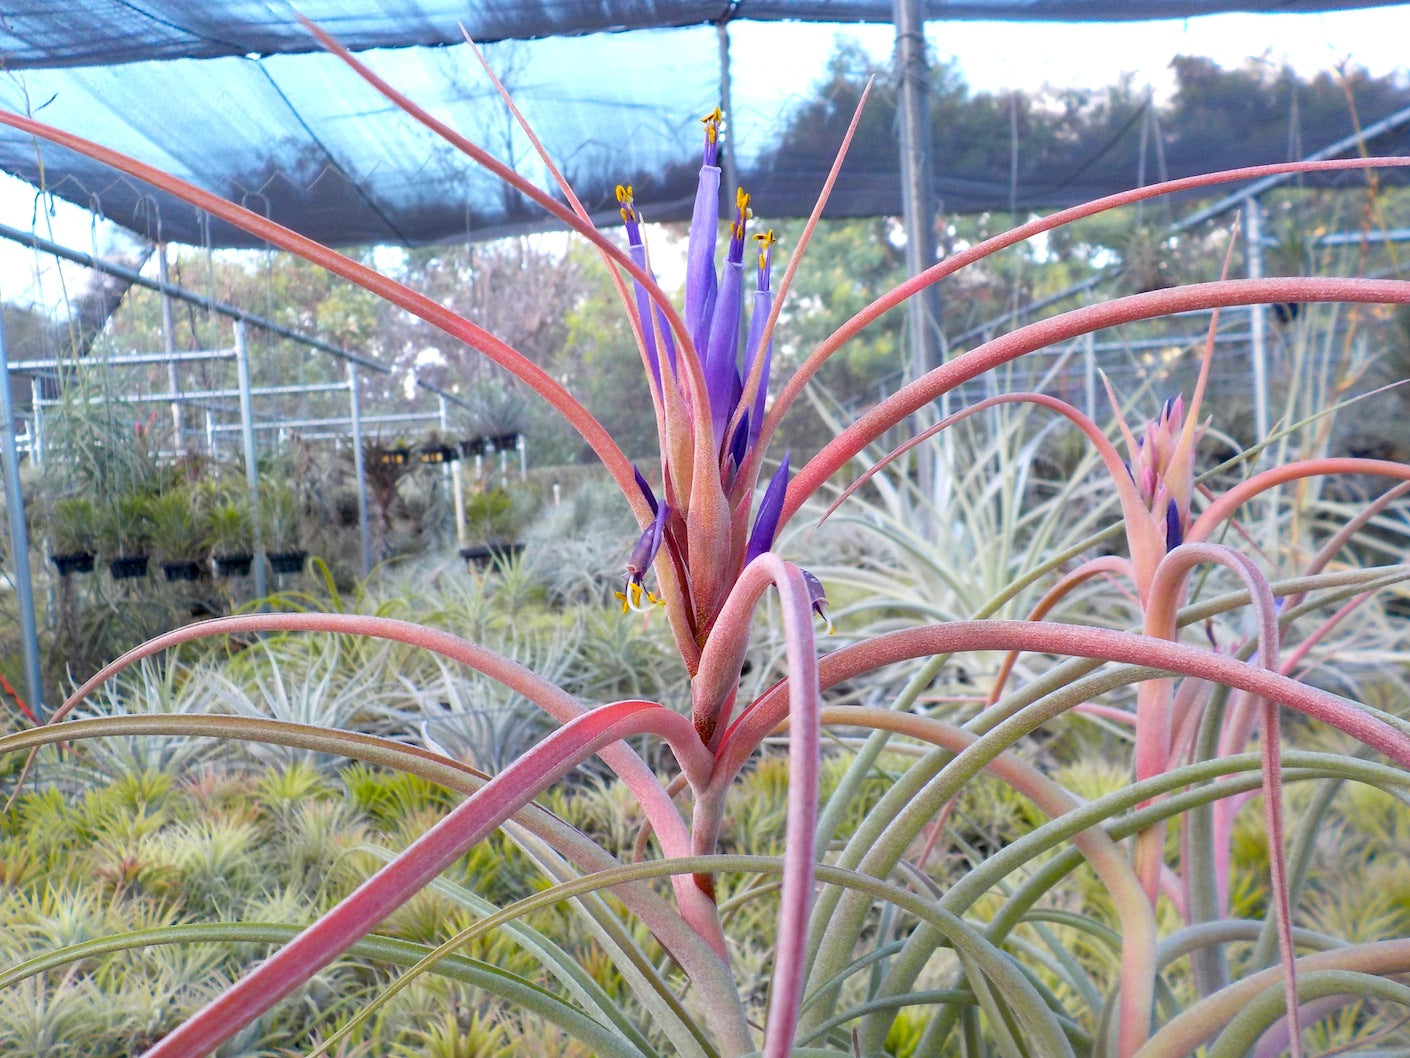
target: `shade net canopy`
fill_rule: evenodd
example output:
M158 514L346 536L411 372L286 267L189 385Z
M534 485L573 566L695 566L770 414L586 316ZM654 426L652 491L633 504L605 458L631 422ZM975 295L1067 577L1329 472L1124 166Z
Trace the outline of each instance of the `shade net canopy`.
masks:
M0 104L137 157L331 245L420 244L455 238L478 240L548 226L544 212L401 113L315 42L284 3L52 0L27 5L0 20L0 43L10 75L0 87ZM352 48L389 81L537 184L548 186L548 176L464 42L461 26L473 36L585 203L602 221L616 219L615 187L631 183L646 220L679 220L689 213L700 150L700 118L721 100L721 33L740 20L890 21L892 0L709 3L681 0L414 2L311 0L298 8ZM1082 136L1064 136L1036 109L1025 124L996 102L946 114L954 93L937 100L935 159L937 206L955 211L1056 208L1152 179L1288 158L1297 142L1310 151L1353 132L1351 111L1271 99L1213 126L1167 137L1140 108L1088 116ZM763 217L806 216L824 179L851 111L857 80L840 76L829 83L795 86L788 97L737 97L726 146ZM0 168L152 239L213 246L256 246L249 236L97 163L6 129L0 131ZM1162 0L933 0L923 6L930 19L989 18L1083 21L1183 16L1230 10L1298 11L1375 5L1353 2ZM883 83L829 206L833 216L895 214L901 209L893 98ZM1410 94L1374 87L1357 101L1363 127L1410 105ZM737 82L755 57L735 53L730 65ZM1375 146L1380 153L1407 149L1394 132Z
M296 9L353 49L458 44L466 32L480 42L710 24L739 19L885 23L893 20L893 0L500 0L301 0ZM0 44L8 69L62 66L97 66L163 59L262 55L313 51L311 37L296 21L291 4L266 0L222 0L218 3L193 3L187 0L40 0L11 7L0 24ZM1307 12L1377 6L1385 0L922 0L923 15L927 20L970 19L1093 21L1178 18L1233 11Z

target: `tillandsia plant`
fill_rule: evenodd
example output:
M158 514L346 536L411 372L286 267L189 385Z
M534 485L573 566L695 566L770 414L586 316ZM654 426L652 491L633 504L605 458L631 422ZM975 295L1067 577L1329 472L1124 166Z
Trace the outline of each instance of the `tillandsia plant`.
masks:
M1328 582L1317 563L1276 593L1251 559L1206 541L1252 497L1296 476L1355 473L1410 480L1410 467L1367 459L1316 460L1263 471L1202 504L1192 478L1198 428L1175 402L1130 447L1129 470L1097 427L1054 399L1021 394L1073 420L1101 451L1120 497L1129 555L1094 561L1053 588L1054 601L1087 575L1129 575L1146 617L1140 633L1035 619L953 621L890 632L819 654L814 617L827 611L819 580L773 551L778 533L825 484L888 430L965 381L1049 344L1118 324L1189 310L1268 302L1410 302L1410 282L1360 278L1231 280L1154 290L1084 307L1016 330L960 355L878 403L793 473L787 456L768 474L765 455L777 427L823 362L864 327L918 291L997 251L1085 216L1164 194L1279 173L1410 164L1410 158L1291 163L1166 182L1037 219L948 258L875 301L814 350L780 387L772 380L772 336L797 265L845 156L845 142L784 275L775 280L771 232L749 233L750 197L737 191L722 266L718 266L721 113L705 116L700 183L690 230L683 309L677 310L654 279L633 190L617 191L627 245L599 230L545 154L563 200L525 180L399 92L321 31L309 28L366 83L587 240L602 254L636 334L660 443L660 467L634 468L599 423L552 377L490 333L375 271L166 173L26 117L0 113L0 121L105 162L355 282L473 346L550 402L595 450L640 522L620 595L624 610L661 609L690 682L689 703L623 700L591 706L494 651L430 626L348 613L263 613L219 619L165 634L117 660L77 690L55 719L135 661L197 638L263 630L350 634L405 642L469 666L545 710L560 726L491 778L433 752L357 734L249 718L170 716L72 721L4 738L8 750L110 733L199 733L280 743L416 771L468 796L363 885L146 1052L163 1057L207 1055L347 951L379 950L373 929L493 830L505 825L554 883L545 892L496 910L417 964L433 968L463 942L503 925L542 962L538 979L456 962L483 989L518 1003L599 1055L881 1054L898 1049L889 1034L927 1009L913 1054L938 1054L953 1033L967 1055L1182 1055L1214 1035L1216 1052L1239 1055L1286 1013L1288 1047L1301 1054L1298 1009L1349 993L1405 1001L1394 975L1410 970L1410 940L1349 945L1298 957L1284 858L1270 856L1283 966L1230 985L1214 964L1262 923L1221 919L1218 879L1229 858L1193 831L1201 809L1264 787L1272 846L1284 843L1277 793L1287 780L1321 777L1406 786L1410 729L1386 714L1293 679L1300 649L1281 657L1281 639L1309 590L1366 592L1407 575L1402 567ZM1133 784L1086 802L1013 751L1026 735L1104 694L1135 685ZM956 794L987 771L1052 818L942 887L905 855ZM1069 658L1016 691L996 680L992 705L961 726L910 708L936 660L959 651L1026 651ZM647 826L630 864L530 802L596 754L638 801ZM787 789L780 856L720 854L730 793L769 735L787 728ZM745 895L717 904L721 878L779 875L764 1017L729 931ZM534 908L572 897L611 957L625 1000L613 1000L553 941L525 923ZM787 677L755 696L741 694L741 670L755 618L771 586L778 601ZM1351 736L1401 768L1334 754L1279 754L1278 708L1292 709ZM1179 641L1181 624L1242 607L1256 615L1256 660ZM824 705L825 692L888 666L925 661L892 708ZM1037 905L1082 861L1092 868L1116 925ZM820 810L823 728L873 732ZM1197 1003L1173 1017L1167 966L1189 952L1210 956ZM1196 604L1185 588L1191 567L1212 562L1233 569L1243 589ZM882 791L867 786L889 738L921 750ZM646 735L669 747L675 775L661 777L625 739ZM1191 924L1162 943L1157 932L1160 894L1174 895ZM1168 818L1184 820L1189 857L1171 862L1161 835ZM318 1048L325 1052L378 1009L374 1002ZM1262 717L1262 763L1239 752ZM592 895L610 888L639 932ZM865 818L846 819L852 798L863 799ZM648 883L669 876L671 900Z

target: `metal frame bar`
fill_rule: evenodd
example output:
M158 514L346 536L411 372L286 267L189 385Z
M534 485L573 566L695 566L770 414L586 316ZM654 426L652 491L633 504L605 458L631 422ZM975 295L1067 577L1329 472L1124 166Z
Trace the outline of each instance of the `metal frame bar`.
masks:
M356 365L350 362L347 366L347 383L350 411L349 422L353 446L354 469L357 486L356 490L361 564L364 577L370 575L372 567L372 552L363 442L359 384Z
M319 428L341 426L352 427L351 416L314 419L273 421L256 423L253 429L260 430ZM361 415L359 420L361 426L370 423L422 422L435 421L439 415L434 412L369 416ZM215 433L234 432L242 427L232 424L218 424L214 428Z
M52 371L64 368L83 367L98 365L107 366L122 366L225 359L234 359L237 354L233 347L215 350L178 352L170 355L159 353L120 354L108 357L85 359L68 358L32 360L11 362L7 367L13 373Z
M126 396L120 399L126 403L188 403L219 399L239 398L245 392L239 388L215 390L187 390ZM346 391L347 386L345 382L262 387L252 387L249 391L250 396L289 395L303 393ZM44 399L39 402L41 406L51 407L69 403L60 399ZM87 398L87 403L110 403L109 398L101 397Z
M19 473L19 458L14 427L14 413L3 324L0 323L0 378L0 457L3 461L5 498L8 515L12 571L21 628L21 649L30 705L42 720L48 715L43 702L42 674L30 564L30 550Z
M44 254L72 262L95 271L121 278L130 283L200 307L282 338L288 339L382 374L392 374L389 366L233 305L196 293L178 285L145 276L138 271L9 226L0 224L0 238L19 243ZM464 399L417 378L415 386L444 397L451 403L464 408L469 408Z
M259 513L259 491L250 382L250 367L243 323L236 321L235 330L237 372L240 384L240 401L242 448L245 465L246 485L253 529L255 592L257 598L264 598L267 594L262 525Z

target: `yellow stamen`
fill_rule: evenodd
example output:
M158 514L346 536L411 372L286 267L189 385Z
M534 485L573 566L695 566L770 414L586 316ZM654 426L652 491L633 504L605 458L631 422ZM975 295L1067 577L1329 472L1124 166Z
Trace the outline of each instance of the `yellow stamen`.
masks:
M614 593L614 597L622 601L622 613L625 614L630 611L641 613L649 612L647 606L643 604L643 595L647 603L658 606L664 605L664 600L654 595L654 593L646 589L638 582L633 581L628 583L626 592L619 591Z
M731 237L737 239L742 239L744 235L744 228L748 219L752 218L752 212L749 207L750 196L742 187L737 189L736 202L736 217L731 223Z
M635 222L638 218L634 208L634 197L632 185L620 185L616 186L616 197L621 207L619 211L624 222Z
M721 109L717 106L713 111L703 117L701 121L705 126L708 139L711 143L715 143L718 137L719 127L723 117Z
M755 241L759 243L759 248L758 266L762 271L767 265L766 257L769 249L778 242L772 228L764 233L756 233L753 237Z

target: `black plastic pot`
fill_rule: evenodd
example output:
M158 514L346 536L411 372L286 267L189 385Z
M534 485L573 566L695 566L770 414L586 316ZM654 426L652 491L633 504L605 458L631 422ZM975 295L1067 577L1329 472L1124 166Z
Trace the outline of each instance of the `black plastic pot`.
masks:
M148 555L120 555L109 560L109 571L114 580L135 579L146 575L148 571L149 560Z
M203 571L201 564L195 561L185 560L187 561L166 562L162 564L163 572L167 581L171 582L180 581L195 581L202 575Z
M471 439L464 439L459 442L459 446L462 457L468 457L482 456L486 454L486 439L482 437L478 437Z
M301 572L304 566L308 553L305 549L292 551L267 553L267 556L271 567L276 574L289 574Z
M458 450L447 445L426 445L417 449L416 454L421 462L427 464L442 464L459 458Z
M459 550L460 558L478 567L486 567L498 560L507 560L521 553L525 547L522 543L494 542L487 544L463 548Z
M224 577L235 576L246 576L250 574L254 557L247 553L235 553L237 554L217 555L213 556L214 565L217 574Z
M55 565L60 576L68 576L75 573L89 573L95 568L95 557L92 552L83 551L51 556L51 560Z
M518 432L501 434L488 438L490 449L496 451L508 451L515 450L518 446L520 434Z
M379 461L384 464L391 465L403 465L409 461L411 453L410 449L405 447L379 448L377 455Z

